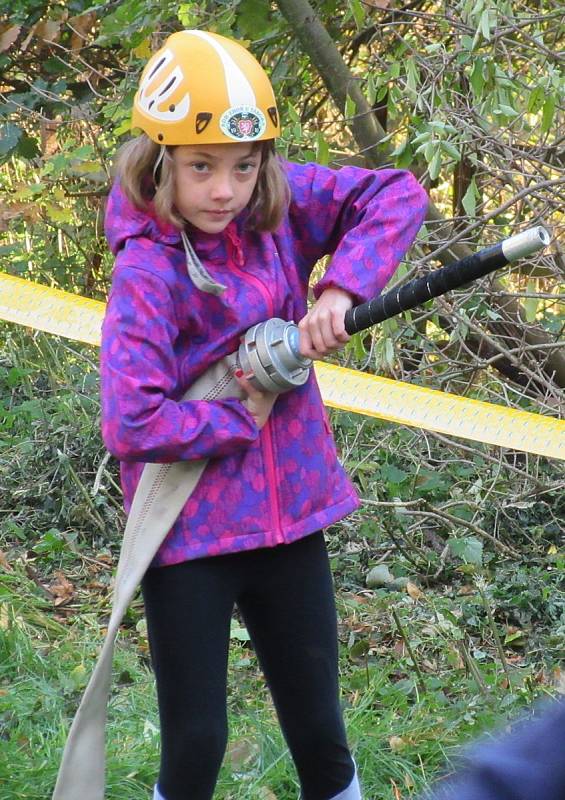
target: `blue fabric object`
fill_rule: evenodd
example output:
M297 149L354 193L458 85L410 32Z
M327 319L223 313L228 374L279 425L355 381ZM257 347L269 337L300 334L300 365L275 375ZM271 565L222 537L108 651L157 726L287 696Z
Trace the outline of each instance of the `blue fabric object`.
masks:
M565 700L560 700L551 705L538 708L532 718L518 722L509 734L483 742L469 751L463 768L425 796L425 800L565 800Z

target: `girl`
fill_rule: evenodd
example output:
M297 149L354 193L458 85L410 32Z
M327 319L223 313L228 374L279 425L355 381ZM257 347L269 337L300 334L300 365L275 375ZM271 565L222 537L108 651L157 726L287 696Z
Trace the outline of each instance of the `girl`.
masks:
M161 766L154 796L160 800L211 800L226 744L226 676L231 613L237 603L265 674L298 775L304 800L358 800L362 797L346 738L339 701L336 618L331 577L321 529L356 509L359 501L339 462L313 372L305 385L281 396L257 392L241 372L236 373L244 399L182 400L185 390L212 365L237 349L241 336L253 325L275 316L299 321L301 353L319 359L345 345L344 313L382 290L414 239L427 209L427 196L410 173L392 170L333 169L284 163L274 155L274 139L281 133L276 103L268 78L256 60L238 43L213 33L193 30L174 33L146 65L134 103L133 124L143 132L123 149L107 209L106 234L116 260L101 349L103 439L120 462L126 510L130 507L144 464L210 459L200 480L156 554L142 584L158 696L161 730ZM315 304L307 311L308 279L317 259L332 253L332 263L314 289Z

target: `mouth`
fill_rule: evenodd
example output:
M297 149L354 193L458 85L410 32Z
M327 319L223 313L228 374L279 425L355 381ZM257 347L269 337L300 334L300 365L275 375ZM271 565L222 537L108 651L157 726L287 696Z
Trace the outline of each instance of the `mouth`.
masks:
M206 214L220 218L227 216L232 214L231 210L209 210L205 212Z

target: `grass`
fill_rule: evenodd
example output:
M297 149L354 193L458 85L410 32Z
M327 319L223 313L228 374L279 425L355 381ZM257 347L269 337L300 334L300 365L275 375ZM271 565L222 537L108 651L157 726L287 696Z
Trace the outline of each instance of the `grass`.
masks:
M347 467L367 501L359 512L327 532L340 622L342 699L351 745L361 773L366 797L393 800L414 797L449 764L458 746L530 706L538 696L554 692L565 652L565 596L562 579L565 563L559 526L561 478L552 463L542 460L503 459L487 448L463 450L417 432L337 413L333 418ZM116 463L106 462L98 431L96 352L6 327L0 358L0 716L0 797L43 800L51 794L68 727L94 664L109 613L110 591L123 524ZM299 787L252 649L237 622L232 630L229 701L230 742L216 792L217 800L297 800ZM149 799L158 766L159 740L157 710L141 603L138 598L128 610L116 652L108 729L108 799L115 800ZM367 573L376 565L385 563L404 588L366 587ZM484 529L523 552L521 558L511 559L479 538ZM460 514L461 528L452 521Z
M362 775L367 797L398 799L416 793L440 770L458 743L470 739L500 718L502 706L508 714L535 696L527 684L531 669L516 675L513 687L505 686L505 672L494 662L477 666L488 691L484 691L450 648L453 631L444 640L432 628L440 613L435 600L416 609L415 602L397 593L393 598L375 592L360 596L338 592L342 649L342 693L349 738ZM3 575L0 629L0 709L2 752L0 775L3 796L36 800L50 795L68 726L92 668L102 638L107 602L97 615L89 608L87 591L79 591L73 603L56 611L36 583L17 567ZM299 795L296 778L252 650L235 627L230 656L230 744L217 789L218 799L269 798L291 800ZM158 723L152 675L149 666L140 600L133 604L116 653L108 729L108 799L122 800L149 797L158 762ZM420 662L424 690L420 689L401 638L383 620L391 601L410 625L413 650ZM441 605L444 614L449 612L445 598Z

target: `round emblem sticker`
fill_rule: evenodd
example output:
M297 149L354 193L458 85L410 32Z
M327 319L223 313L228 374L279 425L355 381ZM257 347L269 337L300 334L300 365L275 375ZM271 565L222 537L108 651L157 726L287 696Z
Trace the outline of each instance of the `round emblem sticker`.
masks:
M266 128L266 120L264 115L258 108L251 106L230 107L220 118L220 128L224 134L235 140L242 141L252 140L256 139L263 134Z

